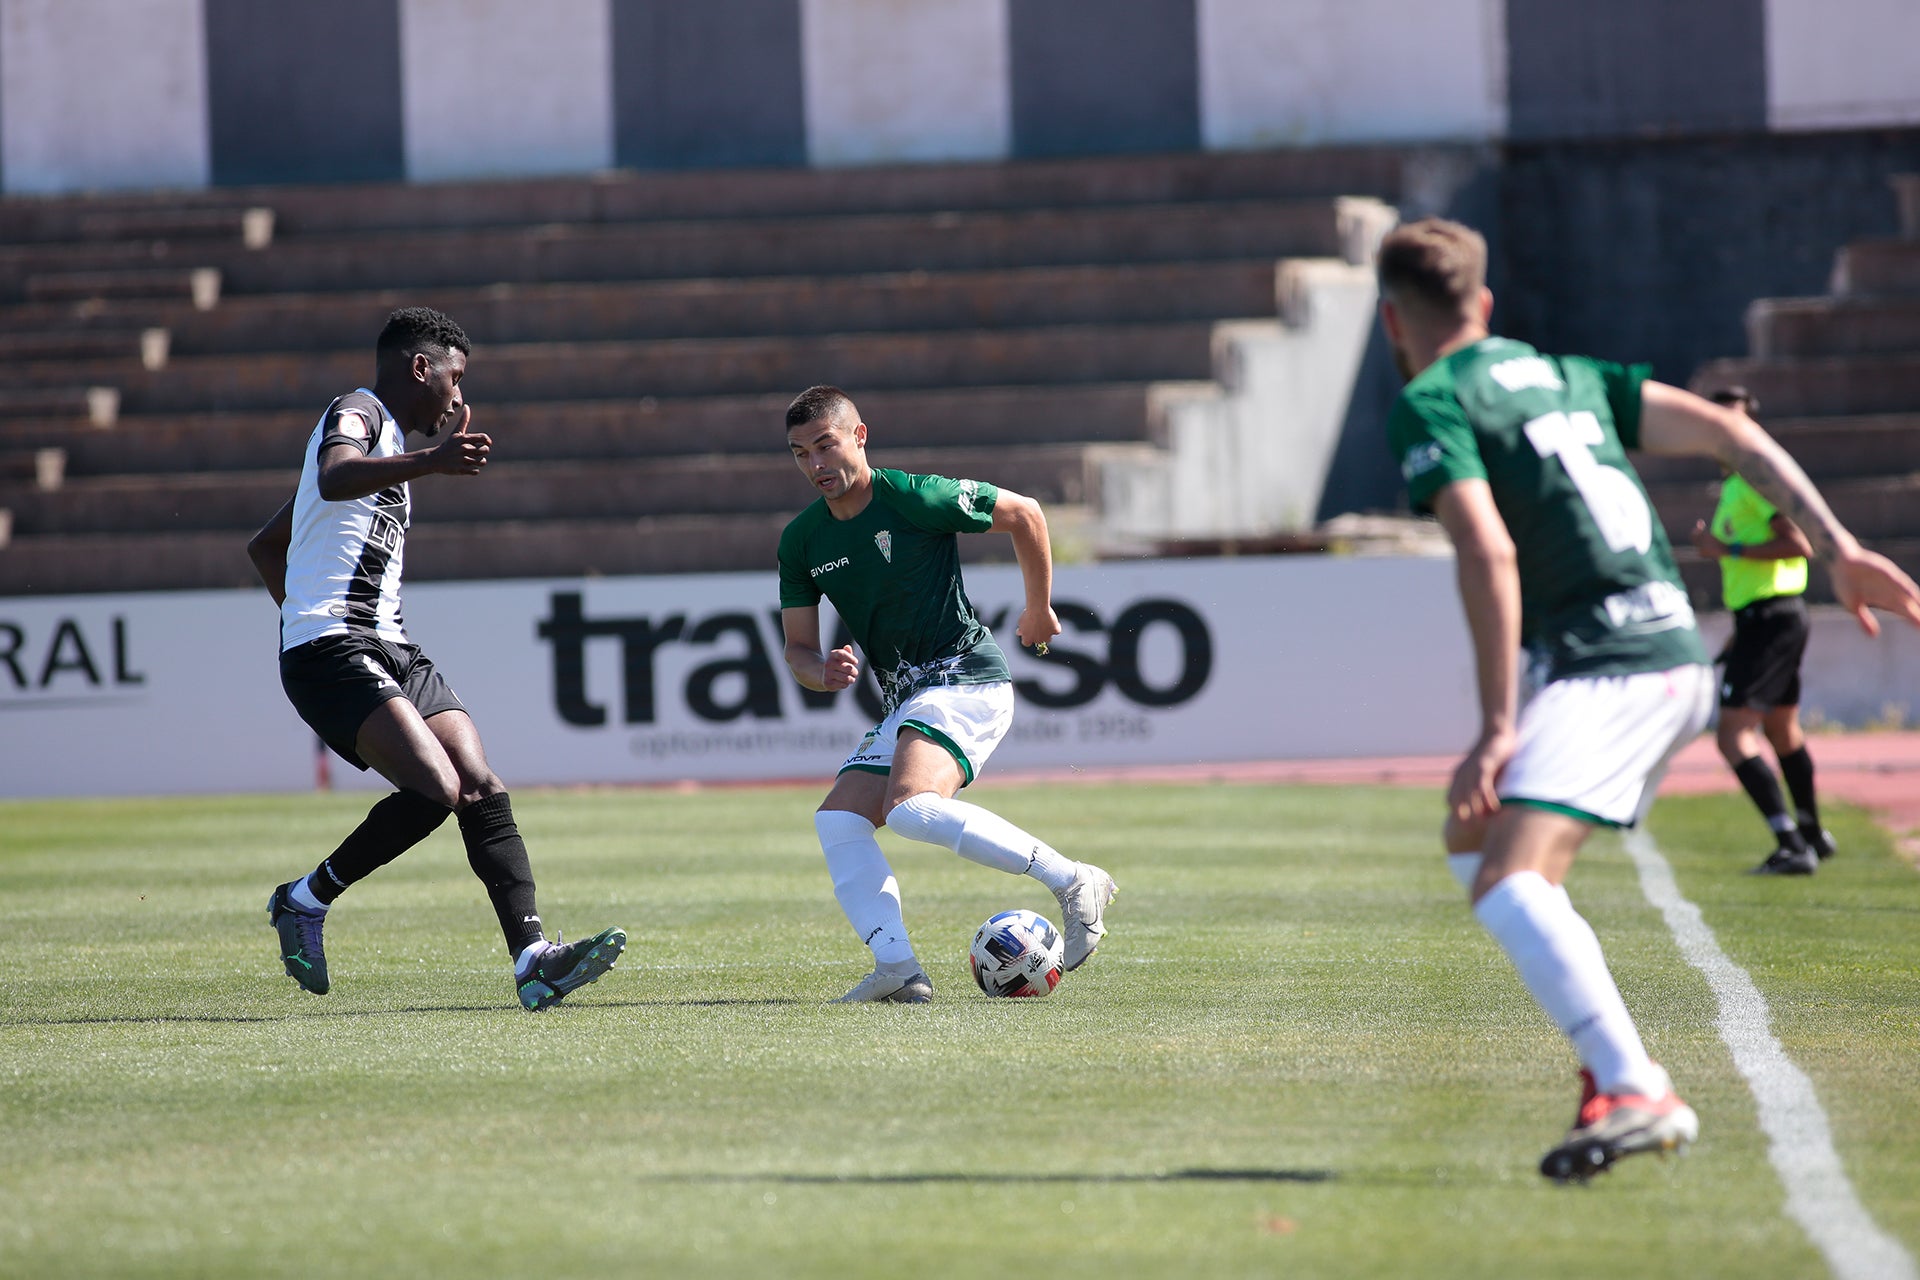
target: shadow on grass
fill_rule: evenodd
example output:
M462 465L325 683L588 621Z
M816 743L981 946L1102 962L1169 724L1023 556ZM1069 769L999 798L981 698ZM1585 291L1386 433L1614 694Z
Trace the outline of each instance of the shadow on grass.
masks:
M268 1024L299 1020L359 1018L435 1013L511 1014L525 1016L525 1011L510 1003L477 1006L449 1004L335 1010L320 1008L277 1014L161 1014L149 1015L0 1018L0 1027L92 1026L178 1024L201 1025L242 1024ZM761 1007L802 1006L824 1003L789 997L658 1000L595 1000L563 1007L570 1013L592 1009ZM558 1009L541 1010L541 1016L553 1016Z
M693 1184L896 1185L985 1183L1057 1184L1162 1183L1189 1181L1314 1184L1338 1181L1338 1175L1330 1170L1193 1168L1163 1171L1100 1173L1051 1173L1017 1174L999 1170L975 1173L949 1171L858 1174L760 1173L720 1174L674 1174L642 1175L633 1180L640 1183Z

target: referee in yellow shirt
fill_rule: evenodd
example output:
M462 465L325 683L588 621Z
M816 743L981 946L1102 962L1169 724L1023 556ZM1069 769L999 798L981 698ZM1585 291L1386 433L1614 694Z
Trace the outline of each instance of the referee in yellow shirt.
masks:
M1724 603L1734 616L1734 634L1725 651L1717 740L1719 749L1772 831L1778 847L1752 872L1771 875L1809 875L1834 851L1833 839L1819 824L1813 764L1798 715L1800 668L1810 632L1805 599L1810 545L1802 532L1738 474L1727 474L1712 520L1695 522L1692 541L1699 553L1720 562ZM1714 394L1711 399L1751 416L1759 409L1756 398L1737 385ZM1762 756L1763 738L1772 748L1798 812L1790 817L1778 780Z

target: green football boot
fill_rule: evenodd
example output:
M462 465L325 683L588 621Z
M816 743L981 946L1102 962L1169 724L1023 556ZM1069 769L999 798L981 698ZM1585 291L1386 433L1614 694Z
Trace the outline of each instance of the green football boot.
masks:
M626 947L627 936L622 929L614 926L578 943L566 944L558 938L539 955L526 974L516 977L521 1004L530 1011L537 1011L555 1004L571 992L596 980L613 967Z

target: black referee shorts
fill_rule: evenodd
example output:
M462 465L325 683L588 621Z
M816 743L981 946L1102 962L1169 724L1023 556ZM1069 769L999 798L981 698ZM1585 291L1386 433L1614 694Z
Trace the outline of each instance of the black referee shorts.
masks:
M413 644L389 642L371 634L352 633L322 637L281 652L280 661L282 685L294 709L330 748L358 770L369 768L354 749L358 732L371 713L390 698L405 697L424 719L443 711L464 710L463 705L421 650Z
M1723 656L1726 664L1721 687L1720 706L1764 710L1798 705L1801 697L1800 669L1808 641L1809 619L1803 595L1795 595L1760 599L1734 612L1734 634Z

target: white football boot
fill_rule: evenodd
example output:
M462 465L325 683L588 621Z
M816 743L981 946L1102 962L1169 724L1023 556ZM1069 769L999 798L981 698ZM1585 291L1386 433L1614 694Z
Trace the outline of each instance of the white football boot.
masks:
M1061 906L1065 941L1064 952L1064 969L1071 972L1095 953L1106 932L1103 921L1105 908L1117 895L1117 885L1111 876L1099 867L1086 863L1079 863L1076 875L1071 884L1056 895Z
M849 991L832 1003L855 1003L878 1002L921 1004L930 1002L933 992L932 983L914 960L899 966L878 966Z

